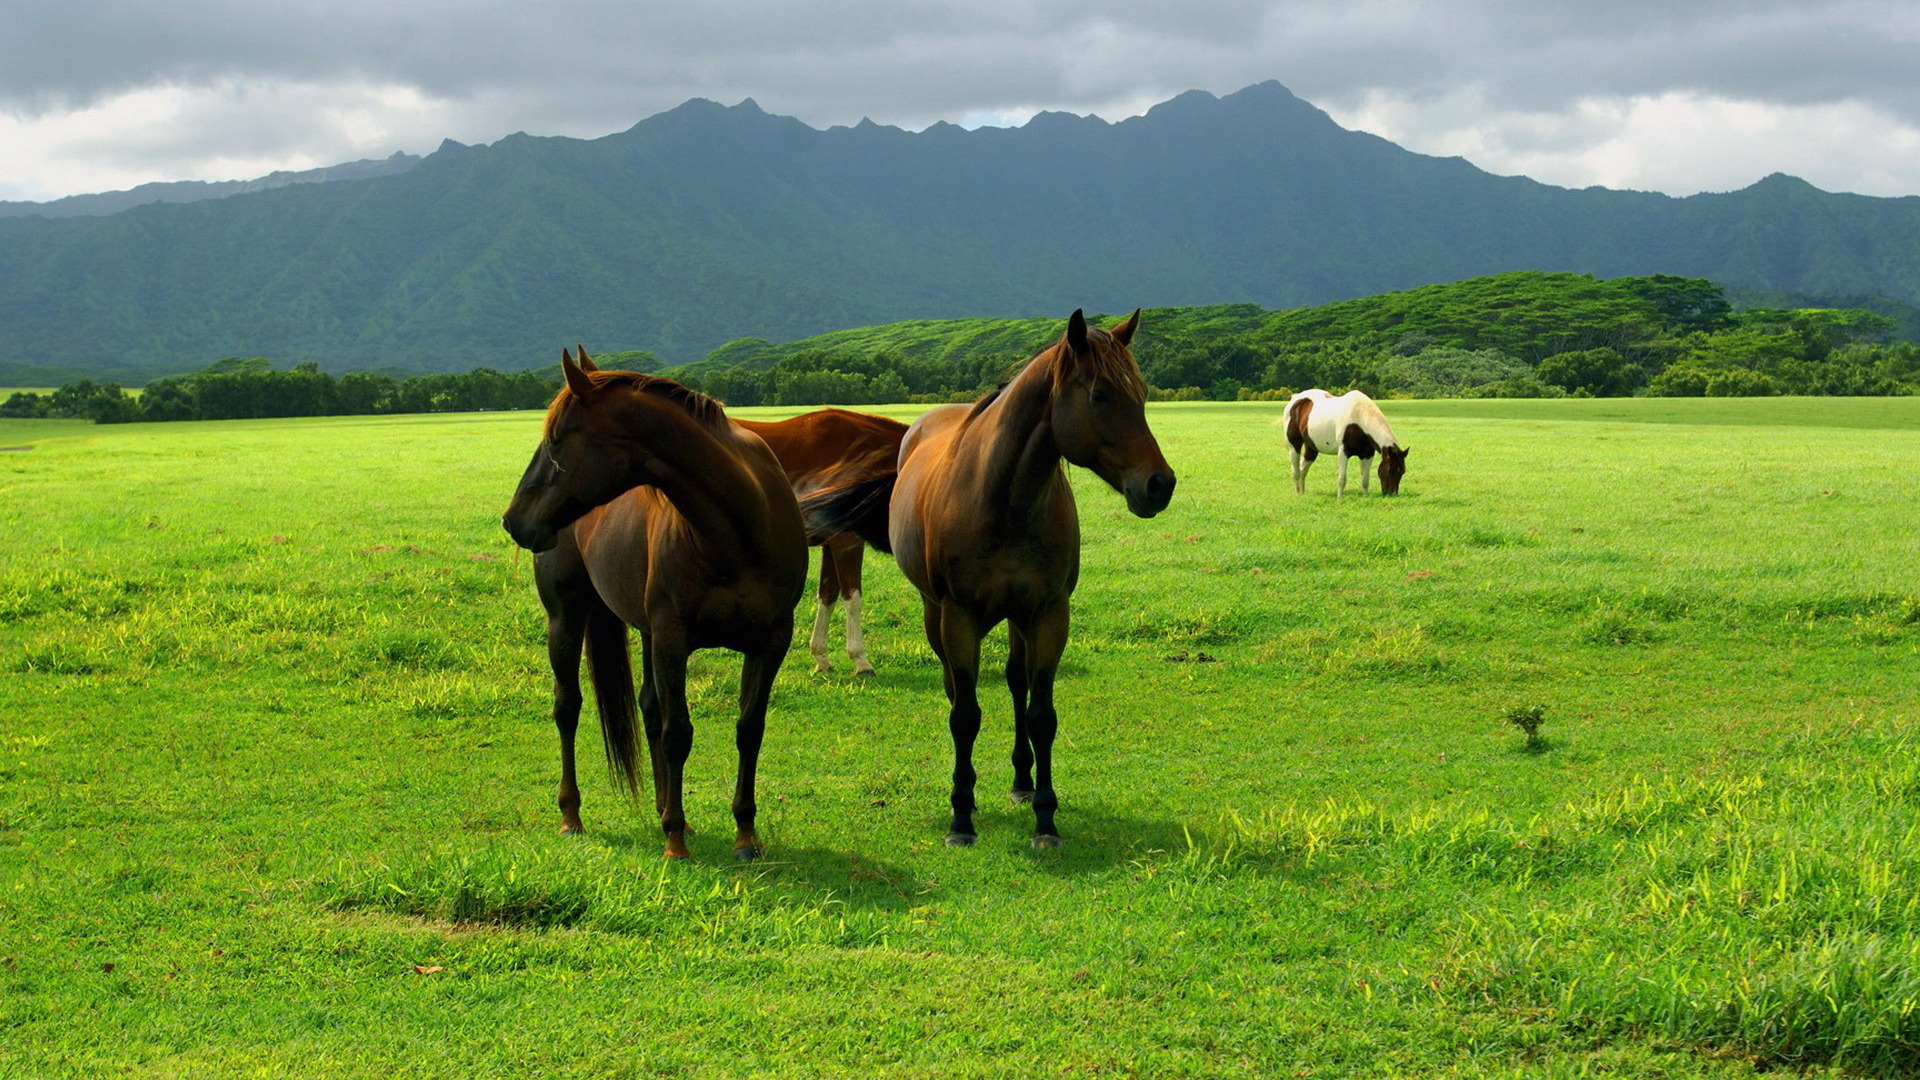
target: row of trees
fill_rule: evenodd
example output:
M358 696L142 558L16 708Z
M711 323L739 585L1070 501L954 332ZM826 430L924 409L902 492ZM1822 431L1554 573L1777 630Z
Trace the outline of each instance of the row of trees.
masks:
M1920 345L1895 339L1896 319L1854 307L1734 310L1719 287L1705 280L1663 276L1600 281L1585 275L1522 271L1306 309L1273 312L1248 304L1150 310L1134 347L1144 375L1159 397L1226 400L1279 396L1303 387L1359 388L1377 396L1610 396L1901 395L1920 392ZM751 339L725 345L701 362L661 371L658 357L641 351L600 355L602 366L663 373L734 405L865 404L967 400L996 385L1061 332L1060 319L966 320L890 324L783 344ZM489 369L402 379L362 372L333 377L310 363L279 371L261 359L232 359L190 375L152 381L136 399L111 384L78 380L49 395L16 394L0 407L6 416L85 416L102 422L541 408L560 385L557 368L508 375Z
M114 383L77 379L46 395L18 391L0 405L0 417L73 417L105 422L196 420L526 409L544 408L560 385L558 371L503 373L482 367L463 374L429 374L397 379L386 375L358 372L333 377L311 362L276 371L264 358L226 359L194 374L153 380L135 397Z

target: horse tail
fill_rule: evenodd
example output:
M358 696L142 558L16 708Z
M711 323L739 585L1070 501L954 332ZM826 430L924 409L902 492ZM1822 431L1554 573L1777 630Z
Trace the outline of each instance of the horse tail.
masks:
M585 652L596 701L608 766L616 784L624 787L637 799L639 790L638 763L639 731L626 624L608 609L602 606L588 616L585 634Z
M800 506L810 535L825 535L852 532L880 552L891 554L892 550L888 531L891 499L898 476L897 470L890 470L878 474L823 488L811 493L800 500Z

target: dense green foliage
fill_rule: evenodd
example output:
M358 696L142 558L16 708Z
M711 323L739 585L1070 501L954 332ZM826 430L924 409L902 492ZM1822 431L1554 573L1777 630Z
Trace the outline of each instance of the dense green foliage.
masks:
M98 218L0 218L0 383L54 386L81 376L133 385L232 355L319 362L330 369L520 368L564 341L653 350L671 363L690 363L731 338L790 340L836 328L957 315L1064 317L1068 311L1236 303L1288 309L1529 267L1612 277L1666 273L1710 279L1731 287L1816 296L1880 296L1920 304L1920 200L1831 195L1778 175L1742 191L1677 199L1651 193L1561 189L1407 151L1346 129L1271 82L1221 98L1191 92L1122 123L1044 113L1022 128L964 131L945 123L916 134L869 124L820 132L752 106L693 102L596 141L514 135L485 148L449 145L397 176L299 185L183 205L150 205Z
M1273 312L1251 304L1147 309L1134 350L1149 384L1170 396L1225 400L1287 394L1311 386L1364 389L1376 396L1622 396L1645 393L1673 396L1900 395L1920 390L1920 345L1889 340L1896 324L1886 316L1855 309L1754 310L1736 313L1719 287L1705 280L1663 275L1602 281L1582 274L1514 272L1309 308ZM666 372L735 404L853 404L965 398L990 387L1061 332L1061 319L914 321L835 332L784 344L756 340L731 343L700 362Z
M1230 400L1283 396L1307 386L1363 388L1376 396L1438 397L1904 395L1920 389L1920 345L1888 341L1895 320L1862 309L1734 310L1716 285L1667 275L1599 281L1585 275L1517 272L1313 308L1274 312L1249 304L1150 310L1135 350L1150 385L1161 398ZM782 344L752 338L723 345L699 363L663 372L735 405L874 404L972 399L1056 338L1062 325L1053 319L910 321L838 332ZM503 375L485 368L462 375L389 376L354 372L335 379L309 362L281 372L254 358L222 361L192 376L154 380L136 400L113 385L78 379L49 396L19 392L0 405L0 416L89 418L109 422L540 408L559 385L557 371ZM603 367L661 372L659 357L637 350L600 354Z
M1397 401L1393 421L1416 448L1400 498L1333 499L1326 471L1292 494L1269 403L1152 405L1148 415L1181 479L1172 507L1146 522L1077 469L1085 558L1059 696L1063 849L1030 849L1031 811L988 796L1008 779L1005 694L983 693L981 844L960 852L941 844L949 766L942 681L910 586L878 556L865 579L872 679L808 671L804 618L774 697L758 790L768 860L742 869L728 857L734 657L703 652L691 671L693 861L663 867L649 815L588 774L585 836L555 836L557 767L541 610L496 518L540 429L531 414L93 427L56 421L0 421L0 480L9 508L0 562L0 1075L30 1077L811 1077L1725 1077L1913 1075L1920 958L1920 619L1911 476L1920 475L1920 400ZM1531 749L1507 717L1534 705L1547 717ZM1005 662L1005 634L993 635L983 670Z
M104 423L449 412L544 408L559 387L558 370L504 374L483 367L464 374L428 374L399 379L382 374L355 372L336 378L309 362L279 371L261 358L222 360L192 375L153 380L135 398L116 384L79 379L45 396L21 390L0 403L0 418L79 418Z

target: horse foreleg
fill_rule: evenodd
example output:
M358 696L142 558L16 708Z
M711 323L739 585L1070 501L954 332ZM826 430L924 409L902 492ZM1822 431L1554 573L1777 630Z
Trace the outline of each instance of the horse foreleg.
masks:
M656 814L665 813L665 792L664 783L667 772L662 756L664 721L650 649L647 644L647 636L642 634L643 677L639 697L642 724L648 745Z
M1337 458L1338 466L1338 478L1336 490L1336 500L1343 496L1347 481L1349 457L1343 448L1339 453Z
M1055 675L1068 638L1069 607L1063 602L1042 615L1022 636L1027 639L1025 654L1029 698L1026 711L1026 729L1033 757L1035 789L1032 803L1035 813L1035 825L1031 840L1035 848L1055 847L1062 841L1053 820L1058 804L1052 781L1052 751L1058 724L1053 698Z
M579 811L581 799L576 775L575 738L583 700L579 675L585 628L585 618L557 612L548 618L548 651L554 682L552 714L559 737L561 764L561 777L558 790L557 804L562 816L560 830L563 834L583 832Z
M809 642L809 650L815 662L815 671L822 673L832 671L829 656L829 631L832 609L841 591L834 553L833 539L821 544L821 556L816 611Z
M1363 494L1370 490L1369 485L1372 459L1369 457L1362 457L1360 470L1361 476L1361 487Z
M949 726L955 753L950 798L952 817L946 843L957 846L972 845L976 839L974 823L976 774L972 762L973 747L978 735L981 717L977 694L980 634L971 617L953 605L942 605L939 614L939 651L943 659L950 706Z
M687 830L683 804L684 766L690 755L694 732L689 717L685 686L688 649L680 639L664 640L660 633L649 634L646 644L651 666L649 682L658 698L662 729L656 756L656 786L659 792L661 826L665 837L664 856L670 859L686 858L689 854L685 841Z
M1297 494L1304 494L1305 486L1305 479L1308 467L1311 463L1299 448L1293 448L1290 453L1293 480L1295 488Z
M735 858L743 860L757 859L763 850L755 828L757 805L755 796L758 758L763 738L766 714L773 682L790 644L792 628L790 623L777 629L764 649L744 656L741 678L740 713L736 728L738 764L732 810L736 825Z
M1014 774L1010 796L1014 803L1030 803L1034 796L1032 769L1034 756L1031 748L1027 723L1030 683L1025 635L1018 625L1009 623L1009 653L1005 673L1007 684L1012 698L1014 721L1014 738L1012 756Z

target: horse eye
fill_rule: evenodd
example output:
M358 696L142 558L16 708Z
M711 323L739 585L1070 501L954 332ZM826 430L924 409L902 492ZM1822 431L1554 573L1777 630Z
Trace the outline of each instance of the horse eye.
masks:
M1089 398L1090 402L1095 405L1103 405L1109 402L1111 395L1104 387L1095 387L1090 391Z

